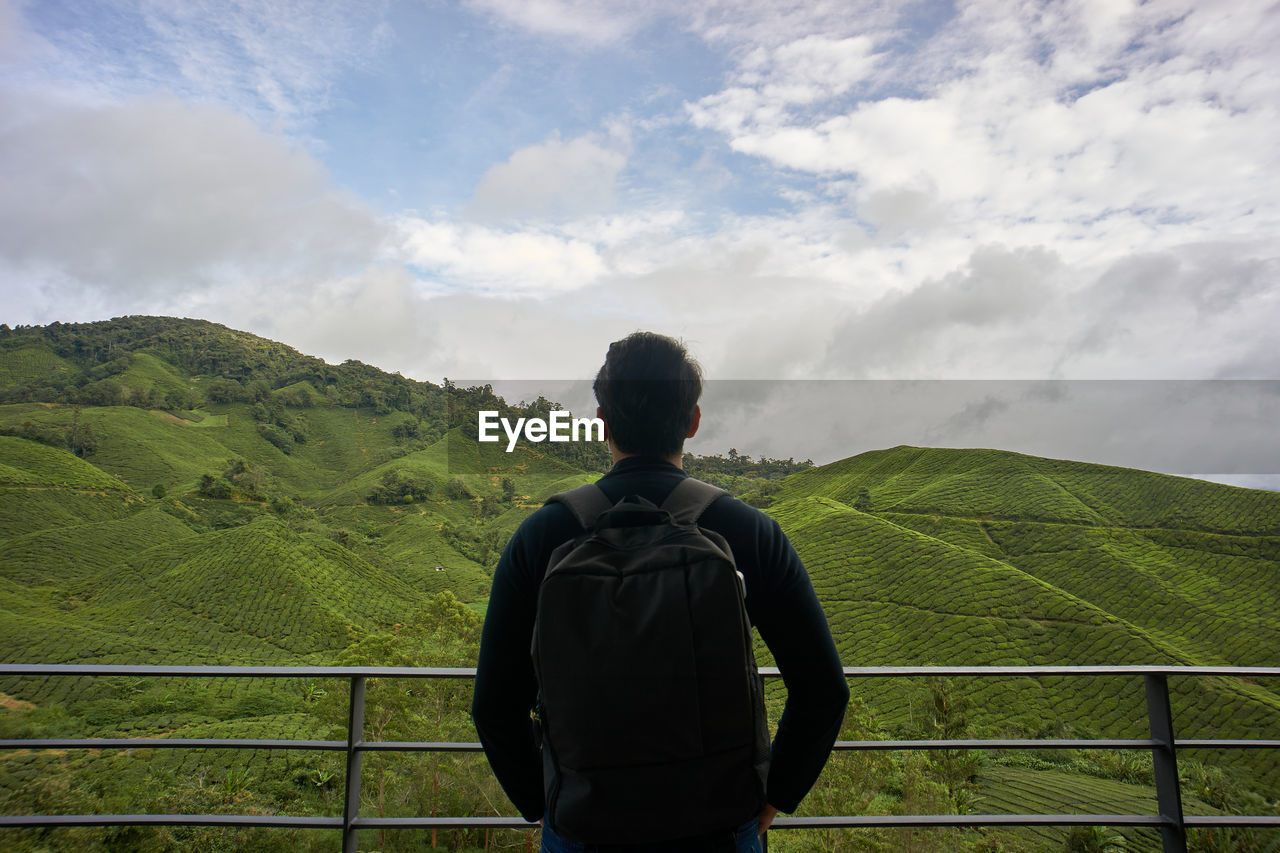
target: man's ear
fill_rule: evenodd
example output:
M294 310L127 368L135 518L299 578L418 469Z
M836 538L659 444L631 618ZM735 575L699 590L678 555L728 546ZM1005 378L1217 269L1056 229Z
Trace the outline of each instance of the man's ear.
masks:
M685 438L692 438L696 433L700 424L700 406L695 405L689 429ZM607 433L607 424L606 426L606 435Z
M602 408L598 406L596 410L596 417L600 419L604 424L604 439L607 441L611 440L611 436L607 420L605 420Z

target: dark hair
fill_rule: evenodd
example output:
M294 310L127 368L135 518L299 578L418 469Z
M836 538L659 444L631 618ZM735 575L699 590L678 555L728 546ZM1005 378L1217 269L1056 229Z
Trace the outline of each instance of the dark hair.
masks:
M636 332L612 344L593 384L593 390L614 443L624 453L667 457L681 453L702 389L701 368L678 340L652 332Z

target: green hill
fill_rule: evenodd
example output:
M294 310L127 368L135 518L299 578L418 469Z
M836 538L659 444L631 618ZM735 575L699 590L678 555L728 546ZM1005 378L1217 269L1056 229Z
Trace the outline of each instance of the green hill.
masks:
M513 454L475 440L475 410L545 416L549 400L512 407L488 390L417 382L352 361L332 366L279 344L202 321L130 316L104 323L0 329L0 651L7 661L228 664L416 660L400 651L400 627L446 592L482 610L497 557L514 528L550 494L596 478L608 462L600 445L521 445ZM686 466L766 507L793 540L811 574L846 665L966 664L1278 664L1280 655L1280 495L1153 473L985 450L896 447L821 466L736 456L686 459ZM1071 810L1075 794L1093 796L1100 811L1146 808L1151 794L1149 758L1037 753L1037 757L835 757L806 807L885 813L905 808ZM947 685L867 678L852 685L859 702L844 737L938 736L946 727L975 736L1144 736L1145 707L1139 679L959 679ZM235 685L220 679L144 686L124 680L7 680L0 728L18 735L207 732L322 732L307 684ZM1269 737L1280 731L1280 684L1219 679L1174 680L1175 722L1180 737ZM1199 809L1257 809L1280 797L1280 766L1268 752L1189 755ZM53 768L81 790L102 768L95 758L0 755L0 791L19 812L35 767ZM292 803L291 761L264 754L241 764L218 757L205 766L228 786L250 773L262 802ZM837 832L824 836L780 836L777 848L897 849L910 838ZM1060 849L1065 829L1008 835L1006 849ZM175 786L135 780L159 800L123 799L134 809L163 808ZM332 800L316 764L301 784L314 808ZM463 699L436 719L469 731ZM196 773L200 762L187 755L154 764ZM461 641L448 652L459 665L474 659L474 646ZM134 780L124 759L110 758L110 776ZM1129 833L1132 849L1148 849L1151 836Z
M1280 495L1119 468L1036 458L1000 451L900 447L861 455L787 477L769 509L796 545L818 589L845 665L1204 664L1275 666L1280 659L1280 534ZM968 719L973 731L990 736L1146 737L1145 701L1139 679L969 679L954 686L971 708ZM1266 737L1280 730L1280 683L1205 678L1172 680L1175 723L1179 737ZM1031 810L1072 810L1073 796L1050 807L1043 791L1095 788L1083 778L1065 784L1052 773L1077 772L1058 767L1019 798L1006 770L983 775L976 795ZM889 723L910 729L920 684L868 678L852 688ZM1280 791L1280 764L1266 751L1210 755L1200 751L1183 758L1233 767L1265 791Z

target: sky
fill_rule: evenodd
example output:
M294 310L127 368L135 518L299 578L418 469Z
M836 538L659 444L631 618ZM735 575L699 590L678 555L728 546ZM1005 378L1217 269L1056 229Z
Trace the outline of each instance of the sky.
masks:
M643 327L683 338L713 380L1278 380L1280 312L1280 7L1269 1L890 2L751 0L458 0L292 0L0 0L0 323L42 324L144 314L200 317L265 336L333 362L354 358L419 379L541 380L591 377L610 341ZM1272 456L1252 469L1280 473Z

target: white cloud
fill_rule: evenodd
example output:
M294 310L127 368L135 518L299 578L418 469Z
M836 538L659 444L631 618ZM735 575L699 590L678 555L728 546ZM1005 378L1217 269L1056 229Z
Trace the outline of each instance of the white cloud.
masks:
M463 281L472 295L432 296L427 313L460 363L465 363L466 342L484 340L484 362L492 379L579 375L571 369L595 351L575 352L570 341L598 342L592 328L651 328L688 339L714 378L1189 378L1276 376L1277 363L1260 344L1280 317L1280 278L1266 242L1192 244L1114 258L1060 253L1046 246L992 244L974 249L970 240L933 235L927 253L914 240L847 239L848 224L830 208L801 215L746 217L726 221L714 231L694 235L676 214L598 223L590 218L549 232L508 232L417 220L407 228L439 280ZM550 328L567 349L536 344ZM520 329L508 338L476 326ZM537 248L527 255L520 246L528 240Z
M299 278L276 283L276 292L264 299L247 291L235 300L223 298L215 310L240 328L252 328L274 339L284 340L301 351L335 362L353 358L391 370L405 369L407 360L413 366L429 364L437 358L436 342L431 335L431 301L415 277L397 263L376 263L353 274L321 280Z
M528 218L561 219L606 211L614 205L619 177L627 162L627 133L620 129L608 139L592 134L565 141L556 134L544 142L517 150L506 162L493 166L481 180L467 209L470 214L484 220L524 219Z
M824 371L829 377L931 377L966 378L976 375L1023 375L1043 369L1043 352L1038 359L1031 354L1043 349L1043 336L1050 331L1042 321L1050 314L1063 274L1061 259L1043 249L1013 250L998 245L977 248L962 268L908 290L886 294L864 310L848 313L848 319L835 327ZM1027 361L1016 365L1002 364L1003 354L1016 348Z
M805 0L801 2L778 2L774 0L714 0L706 3L686 4L678 11L691 30L709 42L740 52L749 52L758 47L769 49L818 34L825 38L835 38L892 33L904 14L942 14L944 10L933 10L925 3L890 0Z
M510 24L541 35L570 38L590 44L605 45L624 39L670 9L670 5L654 0L618 0L605 4L592 0L468 0L467 5L478 11Z
M278 276L300 271L321 274L372 259L382 239L382 225L362 206L331 191L324 170L309 155L276 137L263 133L247 119L216 106L191 106L172 99L146 98L94 109L66 103L45 104L5 95L7 119L0 126L0 256L14 278L63 290L75 282L122 300L198 289L250 275Z
M880 233L889 238L926 231L945 222L945 214L938 202L937 189L926 179L917 186L906 185L868 191L864 187L859 193L860 198L856 203L859 215Z
M1238 243L1185 245L1167 251L1130 255L1110 264L1073 264L1043 248L982 247L953 272L885 295L863 309L843 310L842 319L828 321L830 348L816 375L838 378L1024 378L1047 377L1081 379L1152 378L1249 378L1278 376L1275 358L1263 363L1256 348L1280 316L1280 286L1275 275L1280 266L1265 243Z
M1215 231L1268 208L1280 187L1280 157L1269 141L1280 135L1280 85L1269 71L1276 18L1239 13L1226 6L1196 6L1180 18L1166 7L1120 12L1099 26L1084 5L1026 9L1002 2L970 5L918 55L896 56L861 37L856 61L823 77L826 89L785 85L791 78L807 79L814 65L814 45L849 42L807 37L774 49L749 53L729 87L688 105L691 122L721 132L733 149L803 173L856 176L863 195L922 182L934 187L954 222L1078 222L1118 212L1134 213L1149 224L1194 220ZM920 95L885 95L896 81ZM835 96L859 86L848 99ZM1218 38L1195 39L1207 30ZM1235 34L1229 47L1222 30Z
M415 217L405 217L399 223L401 255L404 261L456 286L491 295L506 296L522 294L547 296L561 291L578 289L599 278L606 269L596 247L588 242L541 230L505 230L448 221L433 222Z
M1071 320L1058 326L1068 333L1058 357L1076 376L1143 376L1155 378L1251 378L1280 376L1280 366L1272 345L1270 357L1260 357L1259 344L1275 338L1271 331L1280 319L1280 263L1269 240L1190 244L1159 252L1135 253L1108 266L1087 286L1068 296L1061 315Z
M901 14L916 11L922 4L882 0L809 0L782 4L776 0L706 0L694 4L675 0L614 0L604 3L593 0L467 0L467 7L506 24L542 36L567 39L600 48L627 41L658 20L669 20L721 49L748 52L757 47L770 48L816 34L862 35L871 32L890 32Z
M741 82L758 87L764 102L801 105L844 94L864 80L875 65L876 60L873 40L866 35L838 38L821 35L807 35L769 50L760 48L748 54L742 63Z

